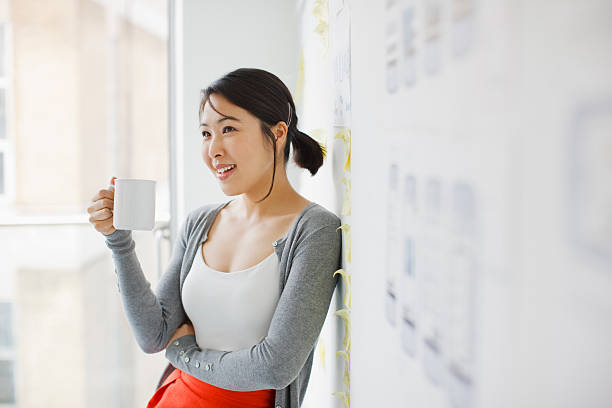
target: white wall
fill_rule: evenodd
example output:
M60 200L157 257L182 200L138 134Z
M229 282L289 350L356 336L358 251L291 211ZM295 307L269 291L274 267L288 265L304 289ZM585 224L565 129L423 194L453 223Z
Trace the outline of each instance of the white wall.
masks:
M353 358L351 364L351 401L353 407L387 406L442 407L607 407L612 405L612 325L609 317L612 312L612 192L609 180L612 169L612 54L610 50L612 5L609 1L399 1L390 2L352 1L353 198ZM458 365L468 381L461 382L451 368ZM425 344L433 337L440 351L434 352ZM396 172L398 184L390 182L392 171ZM414 321L415 330L404 319Z
M268 0L264 3L258 2L231 0L207 1L185 0L176 2L180 20L177 27L179 31L178 86L178 143L180 147L176 159L178 170L178 219L182 220L189 211L206 203L221 202L228 199L218 186L218 182L205 166L201 154L201 137L198 132L198 114L200 90L224 74L240 67L253 67L267 70L278 76L292 92L296 82L298 65L298 18L294 1ZM298 181L295 176L294 167L288 166L289 178L295 187Z

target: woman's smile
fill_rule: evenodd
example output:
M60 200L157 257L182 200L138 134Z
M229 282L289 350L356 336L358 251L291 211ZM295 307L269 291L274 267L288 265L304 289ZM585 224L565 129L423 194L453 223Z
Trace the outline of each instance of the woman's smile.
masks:
M216 174L218 179L222 181L226 180L231 175L236 171L236 165L233 165L233 168L230 169L223 172L221 172L217 171Z

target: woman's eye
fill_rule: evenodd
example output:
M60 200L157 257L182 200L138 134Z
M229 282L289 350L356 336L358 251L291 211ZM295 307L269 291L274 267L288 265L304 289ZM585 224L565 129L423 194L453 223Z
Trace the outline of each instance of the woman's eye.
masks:
M231 126L227 126L223 128L224 133L227 133L224 131L229 130L227 131L232 131L237 130ZM207 131L203 131L201 132L203 137L206 138L210 137L210 133Z

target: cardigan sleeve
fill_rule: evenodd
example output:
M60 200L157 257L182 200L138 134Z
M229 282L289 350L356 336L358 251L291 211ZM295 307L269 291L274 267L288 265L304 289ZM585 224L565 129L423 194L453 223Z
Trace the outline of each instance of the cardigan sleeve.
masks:
M186 319L180 296L179 281L182 262L185 253L187 238L187 228L189 216L180 227L178 236L174 245L170 261L165 272L161 276L156 288L156 294L151 289L151 284L145 277L135 251L135 243L132 238L132 230L117 230L105 238L105 243L111 250L117 276L120 295L127 318L139 346L146 353L155 353L163 350L176 330Z
M250 391L264 389L281 389L286 387L297 377L313 348L324 323L338 278L334 273L341 265L342 234L339 229L340 219L336 217L336 222L318 228L311 232L297 245L293 259L288 261L290 266L289 275L272 317L267 336L259 343L244 349L233 351L222 351L198 347L194 334L183 336L175 340L166 350L165 356L173 366L205 382L221 388L238 391Z

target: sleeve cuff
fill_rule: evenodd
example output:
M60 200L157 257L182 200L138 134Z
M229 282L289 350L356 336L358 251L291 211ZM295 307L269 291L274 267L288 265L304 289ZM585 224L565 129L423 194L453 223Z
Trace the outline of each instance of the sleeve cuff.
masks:
M111 234L105 237L105 243L111 251L121 253L125 252L129 252L132 248L132 230L121 230L117 229Z
M177 367L179 359L182 358L187 351L197 346L196 339L194 334L189 334L176 339L167 347L165 352L165 356L167 360Z

